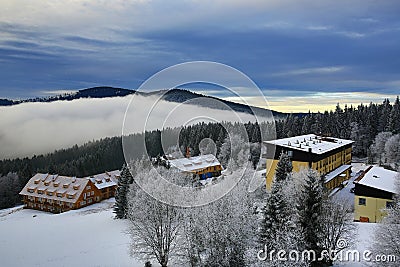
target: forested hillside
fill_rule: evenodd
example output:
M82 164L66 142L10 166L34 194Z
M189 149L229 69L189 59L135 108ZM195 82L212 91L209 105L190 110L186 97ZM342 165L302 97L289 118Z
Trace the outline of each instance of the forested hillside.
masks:
M353 155L360 157L368 157L370 162L392 163L393 159L399 158L400 148L400 102L398 97L392 105L387 98L382 104L360 105L356 107L336 107L335 111L320 113L310 113L303 116L289 115L284 119L275 122L277 138L281 138L310 133L327 135L354 140ZM70 148L59 150L49 154L36 156L30 158L7 160L0 160L0 208L5 208L17 204L19 199L17 195L30 177L37 172L52 173L81 177L121 168L124 162L121 137L112 137L90 142L80 146L76 145ZM213 140L219 149L227 134L226 129L240 126L236 123L223 122L219 124L205 123L174 129L164 129L163 134L167 136L172 136L180 130L179 141L180 148L183 152L187 146L191 148L193 156L199 154L199 142L206 137ZM133 144L137 144L146 140L147 155L153 157L164 154L161 144L161 131L157 130L143 134L136 134L129 137ZM246 123L245 126L250 143L259 143L261 139L260 131L271 131L273 128L271 124Z

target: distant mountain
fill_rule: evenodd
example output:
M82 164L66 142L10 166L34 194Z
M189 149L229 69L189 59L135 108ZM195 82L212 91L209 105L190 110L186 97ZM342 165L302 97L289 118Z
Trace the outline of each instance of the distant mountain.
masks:
M8 106L13 105L30 102L52 102L56 101L63 100L69 101L82 98L102 98L111 97L124 96L135 93L135 90L125 89L121 88L107 87L92 87L94 88L83 89L78 91L74 93L68 93L60 95L46 97L26 99L24 100L18 100L0 99L0 106Z
M181 103L188 101L195 105L212 108L221 109L231 109L237 112L242 112L250 114L254 111L259 115L268 115L269 111L266 109L255 107L251 107L246 105L225 100L216 97L208 96L192 92L188 90L181 89L163 90L151 92L140 92L135 90L110 87L92 87L94 88L83 89L73 93L68 93L56 96L18 100L0 99L0 106L8 106L31 102L50 102L63 100L68 101L83 98L94 98L119 97L137 93L144 96L160 95L165 101ZM282 118L287 114L275 111L271 111L274 117ZM221 107L221 104L217 105L212 101L207 101L203 98L213 99L226 105L226 107ZM198 101L194 100L198 98L200 99Z
M12 100L4 99L0 99L0 106L7 106L14 105L14 101Z
M222 109L231 109L237 112L242 112L250 114L256 113L258 115L263 115L268 116L270 111L266 109L233 102L215 97L211 96L208 96L192 92L188 90L180 89L174 89L166 91L159 91L165 93L162 98L167 101L181 103L198 98L206 98L213 99L226 105L228 107ZM195 105L212 108L221 109L221 104L215 106L211 106L213 101L208 101L206 100L200 101ZM287 115L284 113L271 110L274 117L283 117Z

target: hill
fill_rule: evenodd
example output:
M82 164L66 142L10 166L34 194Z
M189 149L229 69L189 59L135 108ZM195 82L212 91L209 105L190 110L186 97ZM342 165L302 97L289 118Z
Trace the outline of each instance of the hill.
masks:
M68 93L60 95L53 96L47 97L40 97L22 100L0 99L0 106L9 106L14 105L31 102L48 102L61 101L66 100L64 101L69 101L82 98L100 98L111 97L124 96L135 93L135 90L125 89L121 88L107 87L94 87L80 90L74 93Z

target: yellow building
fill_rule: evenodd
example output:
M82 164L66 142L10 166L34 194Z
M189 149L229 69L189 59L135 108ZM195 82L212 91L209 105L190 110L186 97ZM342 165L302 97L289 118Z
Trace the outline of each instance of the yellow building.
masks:
M359 178L354 181L355 186L354 219L355 221L368 222L380 222L385 215L385 209L391 206L393 201L394 195L397 193L395 189L396 179L398 179L398 172L387 170L381 167L371 166L364 171L364 172Z
M319 172L325 179L325 184L328 189L332 189L338 186L350 178L351 163L352 157L352 145L353 141L343 139L319 136L314 134L298 136L293 137L268 141L264 142L267 152L266 167L267 171L266 180L267 189L270 189L274 179L276 167L281 153L287 153L291 160L294 172L298 172L302 169L311 168Z

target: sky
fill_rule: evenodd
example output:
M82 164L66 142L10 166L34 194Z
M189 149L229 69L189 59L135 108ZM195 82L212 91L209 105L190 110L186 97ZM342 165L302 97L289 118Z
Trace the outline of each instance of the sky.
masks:
M154 74L169 66L190 61L211 61L226 64L244 73L254 81L262 91L272 109L285 112L314 111L332 109L339 102L344 105L374 102L380 102L385 98L393 99L399 94L400 82L400 3L396 0L377 1L373 0L298 1L278 0L162 1L128 0L1 0L0 8L0 98L18 99L56 94L94 86L111 86L135 89ZM250 104L265 107L265 103L257 94L243 89L243 96ZM241 100L223 90L202 89L204 93L236 101Z

